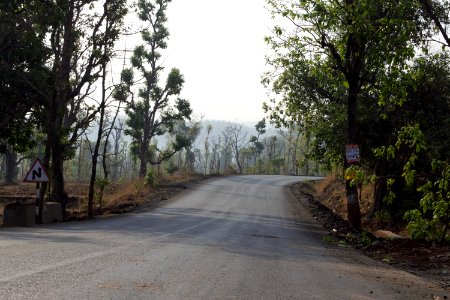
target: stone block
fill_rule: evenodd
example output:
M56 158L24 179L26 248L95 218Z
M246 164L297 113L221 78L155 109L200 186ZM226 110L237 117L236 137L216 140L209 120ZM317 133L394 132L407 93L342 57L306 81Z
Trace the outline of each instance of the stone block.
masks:
M35 226L35 218L36 208L35 204L24 204L16 202L17 203L12 203L8 204L4 207L3 218L3 227L20 226Z
M59 222L62 222L63 218L62 215L62 211L61 204L57 202L45 202L43 208L43 224L47 224Z

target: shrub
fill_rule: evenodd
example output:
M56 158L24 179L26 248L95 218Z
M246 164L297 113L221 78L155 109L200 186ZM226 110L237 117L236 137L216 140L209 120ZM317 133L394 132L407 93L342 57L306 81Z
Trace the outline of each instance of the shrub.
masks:
M156 174L153 168L150 168L145 178L145 182L144 180L145 185L147 185L153 188L156 188L158 185L158 179Z
M442 242L446 239L448 229L450 225L450 166L449 162L433 161L433 170L439 170L437 178L434 180L428 180L425 184L418 188L418 191L423 193L423 197L420 201L420 205L419 209L415 209L407 212L405 215L405 219L409 221L407 228L409 231L412 238L421 239L425 239Z
M166 172L171 175L172 175L179 170L179 167L171 160L169 160L166 165L165 168Z
M98 178L97 180L96 178L95 184L96 186L99 190L95 192L94 197L99 208L102 209L103 207L104 201L103 197L104 195L104 191L105 187L109 184L109 181L105 178Z

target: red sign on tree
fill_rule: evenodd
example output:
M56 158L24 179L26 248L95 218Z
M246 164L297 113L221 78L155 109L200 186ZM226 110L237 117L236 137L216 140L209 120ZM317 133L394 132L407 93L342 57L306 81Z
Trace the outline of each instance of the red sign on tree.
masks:
M346 157L347 163L351 163L350 164L354 163L358 163L360 160L360 156L359 145L353 144L348 144L350 145L346 145Z

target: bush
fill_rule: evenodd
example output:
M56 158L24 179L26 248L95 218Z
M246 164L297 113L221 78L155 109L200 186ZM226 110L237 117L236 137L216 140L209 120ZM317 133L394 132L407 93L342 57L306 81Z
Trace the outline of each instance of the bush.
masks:
M165 169L168 174L173 175L175 173L179 170L179 167L171 160L169 160L166 165L165 168Z
M150 168L145 178L145 182L144 180L145 185L149 186L153 188L156 188L158 185L158 179L156 174L153 168Z
M423 193L423 197L420 201L420 208L409 211L405 214L405 219L409 221L407 228L409 231L412 238L443 242L446 238L448 229L450 225L450 164L447 162L435 161L433 164L433 170L439 170L436 180L429 180L417 190Z
M95 180L95 185L99 190L95 192L94 197L97 204L100 209L102 209L104 204L104 200L103 198L104 194L104 190L109 183L109 181L105 178L99 178Z

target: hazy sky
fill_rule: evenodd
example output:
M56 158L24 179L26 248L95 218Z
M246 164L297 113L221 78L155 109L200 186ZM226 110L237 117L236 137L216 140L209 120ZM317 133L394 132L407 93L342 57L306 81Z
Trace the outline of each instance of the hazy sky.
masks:
M165 69L176 67L180 69L186 81L181 97L189 99L196 115L203 115L207 119L214 119L246 122L259 120L263 117L262 104L266 99L266 91L260 83L263 72L267 70L265 63L266 46L263 37L269 33L270 23L270 16L266 9L264 0L174 0L169 5L167 14L169 19L168 26L170 33L168 47L163 54Z

